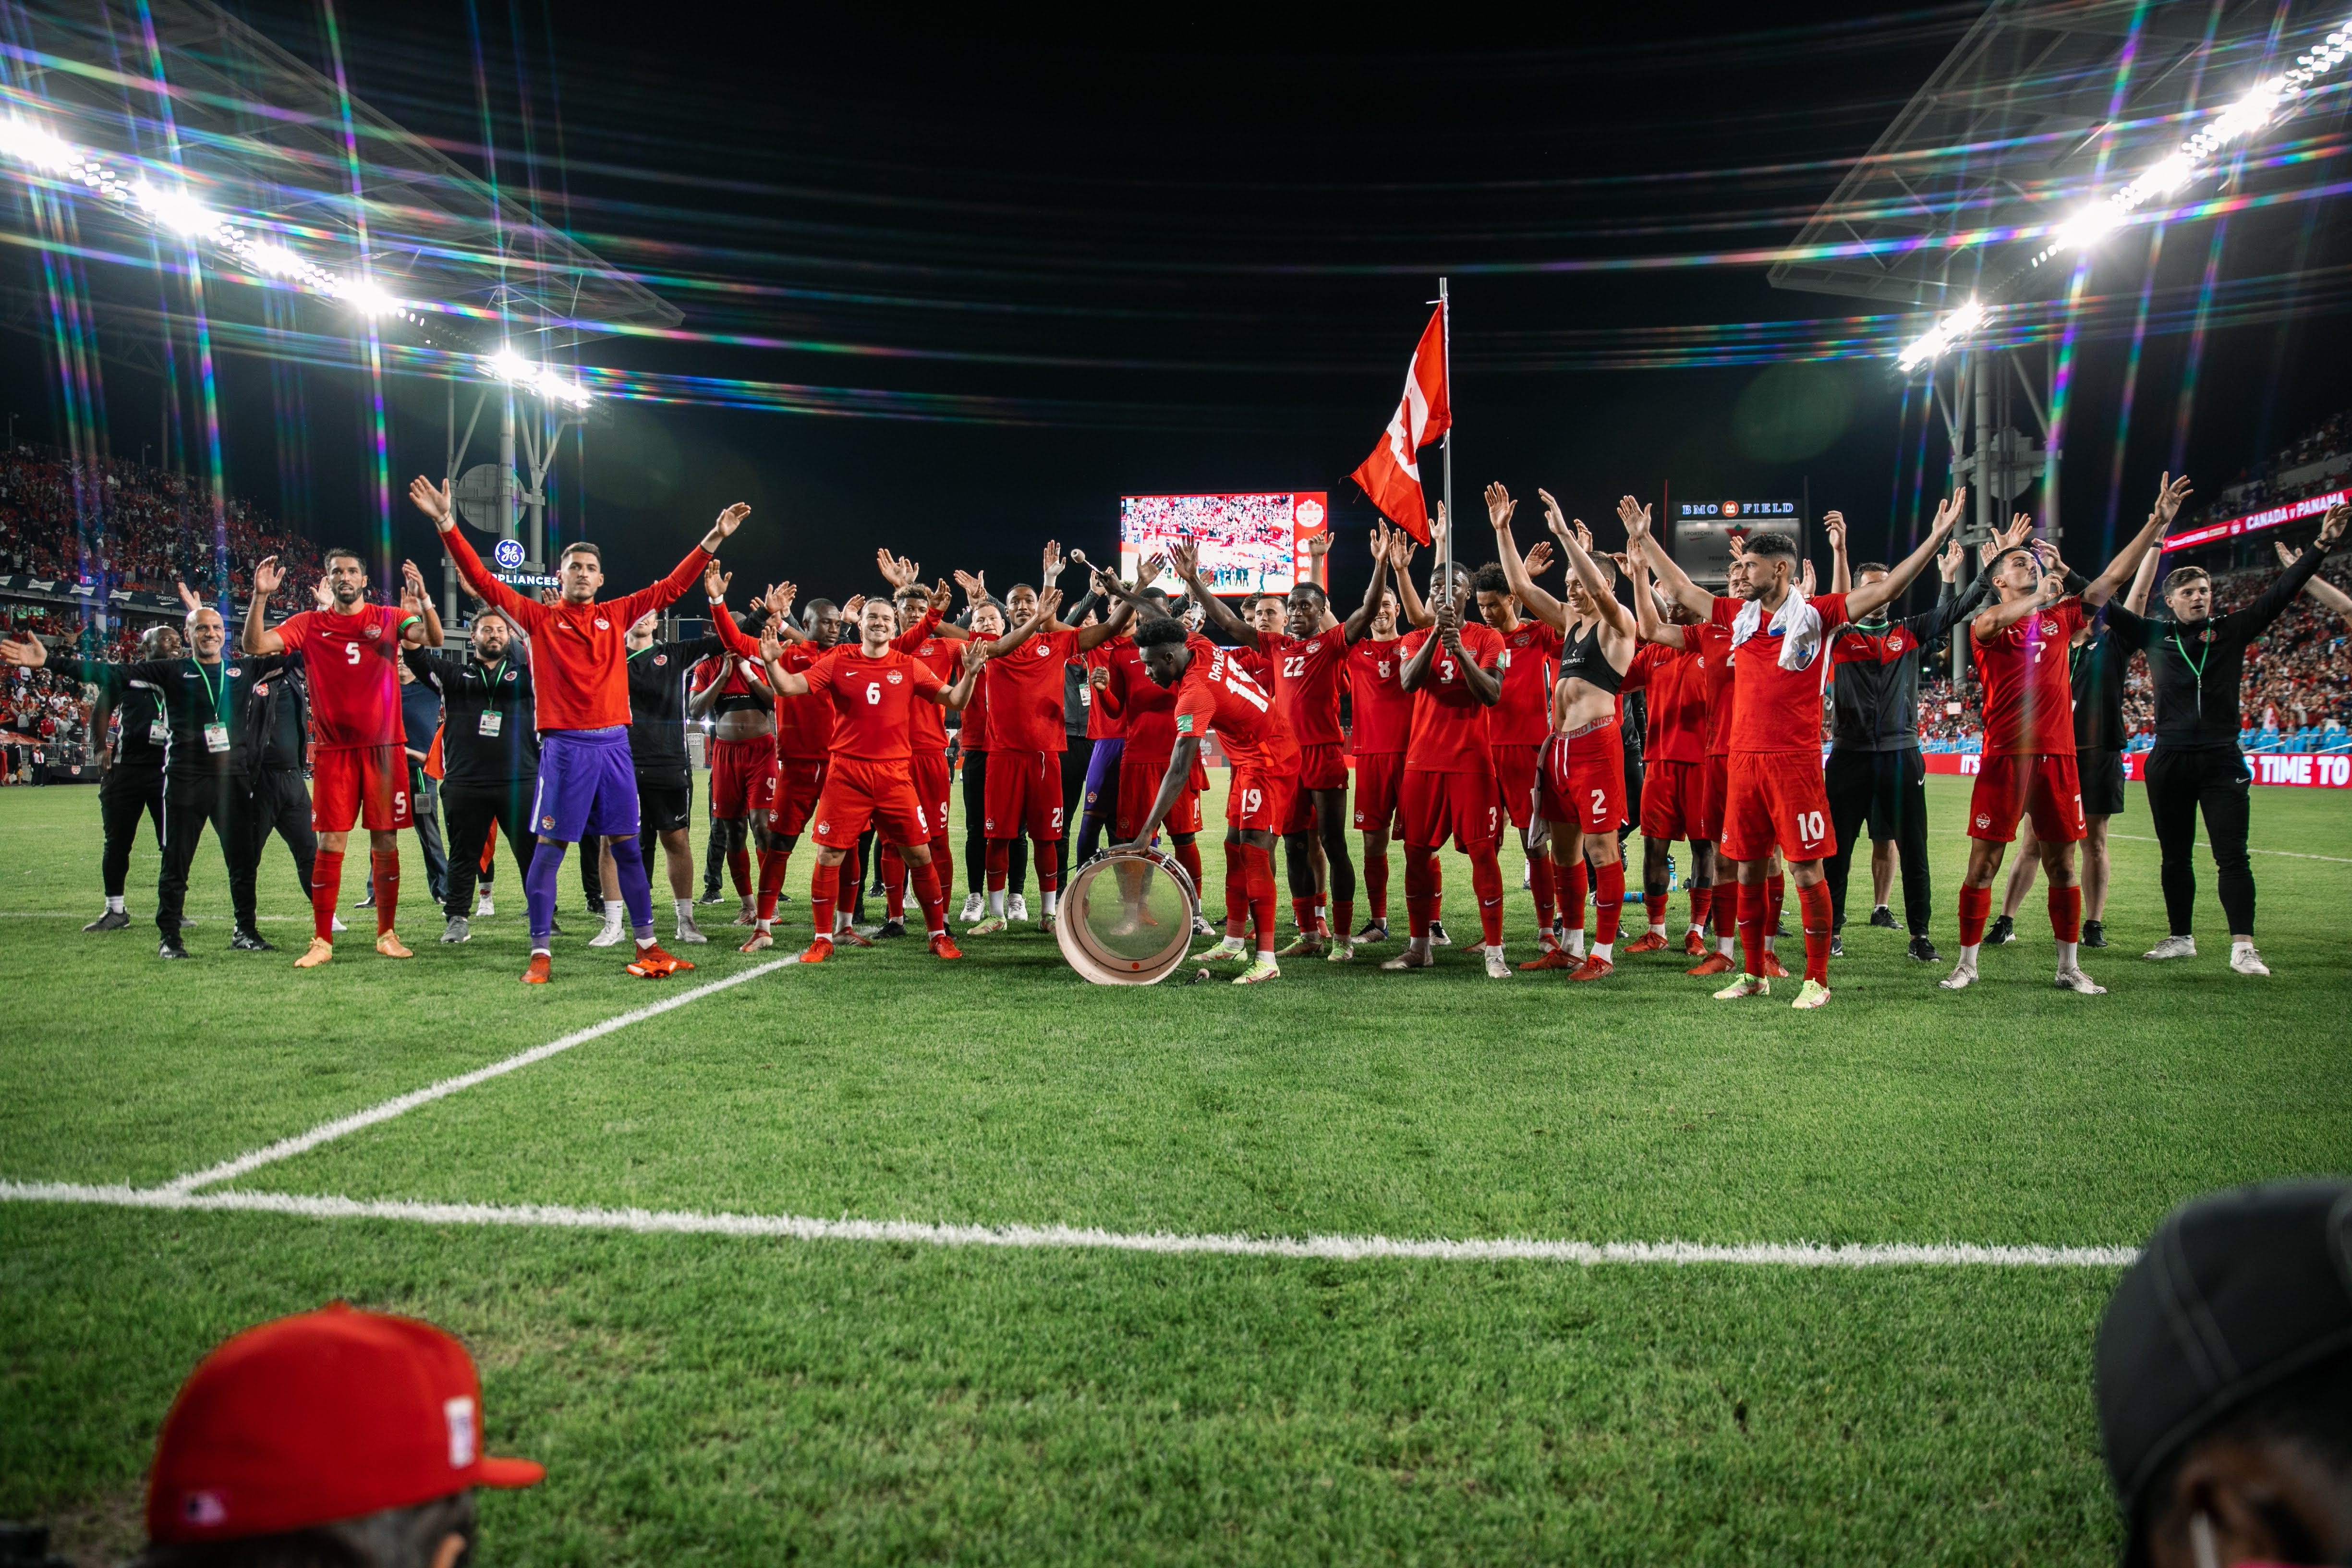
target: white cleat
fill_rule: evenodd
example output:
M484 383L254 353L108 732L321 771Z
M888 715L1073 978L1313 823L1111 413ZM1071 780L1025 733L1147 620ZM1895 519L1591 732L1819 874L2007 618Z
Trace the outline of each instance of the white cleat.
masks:
M620 943L625 933L623 921L619 917L607 919L599 933L589 939L586 944L592 948L608 948Z
M1511 979L1514 974L1513 967L1505 955L1504 949L1499 945L1490 945L1484 948L1486 975L1490 979Z
M1016 893L1010 896L1008 902L1007 918L1010 922L1017 924L1027 922L1030 918L1024 896Z
M992 916L971 927L966 933L967 937L992 935L1005 931L1008 928L1007 922L1003 918Z
M1956 991L1967 988L1979 978L1977 968L1972 964L1959 963L1949 973L1937 982L1940 988Z
M1741 973L1731 984L1713 994L1714 1000L1736 1000L1757 996L1769 996L1770 993L1769 981L1764 976Z
M2270 975L2271 972L2262 960L2257 951L2250 944L2233 947L2230 962L2231 968L2236 973L2248 976L2265 977Z
M674 932L674 941L685 944L708 944L709 939L691 920L682 920L677 923Z
M1255 956L1249 968L1234 978L1230 984L1241 985L1260 984L1279 978L1281 973L1277 965L1272 959L1262 956Z
M971 923L978 921L985 911L984 897L979 891L969 893L961 907L958 919L960 923Z
M1204 917L1196 913L1192 920L1192 933L1196 936L1218 936L1222 934L1220 928L1213 925Z
M1352 963L1357 956L1355 946L1351 941L1343 937L1334 939L1329 949L1324 955L1327 961L1332 963Z
M2087 995L2105 994L2105 988L2095 983L2078 967L2071 967L2057 971L2053 984L2056 988Z
M331 930L336 933L342 933L348 931L349 928L345 922L339 917L331 917Z
M2165 960L2197 956L2197 948L2192 935L2168 935L2156 946L2143 954L2144 958L2150 960Z
M496 912L494 899L488 891L482 891L479 895L474 918L488 918L494 916Z

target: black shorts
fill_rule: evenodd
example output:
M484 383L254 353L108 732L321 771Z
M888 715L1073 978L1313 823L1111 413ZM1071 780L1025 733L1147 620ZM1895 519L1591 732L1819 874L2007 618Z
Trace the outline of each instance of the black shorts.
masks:
M2083 812L2086 815L2112 816L2122 814L2125 805L2125 773L2122 753L2114 750L2084 749L2077 752L2077 769Z
M641 826L657 833L684 829L690 825L693 805L691 777L685 769L665 769L657 773L638 772L635 775Z

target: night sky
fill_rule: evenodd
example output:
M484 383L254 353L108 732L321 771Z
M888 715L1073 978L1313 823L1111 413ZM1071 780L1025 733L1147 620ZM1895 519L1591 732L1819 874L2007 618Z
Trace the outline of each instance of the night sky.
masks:
M1335 589L1354 592L1373 510L1345 479L1382 430L1441 272L1454 277L1456 497L1468 508L1490 478L1528 498L1544 484L1613 543L1615 495L1800 495L1854 519L1861 554L1899 548L1915 525L1920 419L1885 359L1698 369L1618 369L1654 327L1850 316L1887 307L1769 288L1761 265L1677 267L1603 275L1480 269L1562 259L1693 255L1788 241L1952 47L1978 7L1627 7L1600 19L1570 6L1551 35L1448 12L1414 30L1333 16L1311 32L1237 12L1131 37L1098 17L1055 28L977 18L888 28L765 8L525 5L520 51L503 9L474 28L463 5L371 6L343 20L353 90L478 171L484 137L472 51L478 37L501 181L686 313L680 341L604 340L581 351L594 364L894 394L938 394L1001 423L929 422L616 404L587 439L584 498L568 455L562 471L561 533L600 542L616 592L667 566L728 501L755 508L730 559L750 578L793 577L807 594L871 590L876 545L1006 584L1031 574L1045 537L1111 559L1121 492L1327 489L1342 537ZM305 424L276 418L267 367L233 357L221 369L230 484L329 540L374 536L358 378L304 371ZM2212 333L2185 428L2189 468L2206 492L2351 398L2340 317ZM2134 526L2179 437L2185 336L2149 342L2117 498L2109 489L2124 344L2089 344L2079 366L2063 500L2070 556L2093 568L2112 508ZM2325 268L2351 260L2337 204L2309 202L2228 219L2221 276ZM395 482L442 465L442 387L411 381L391 387ZM20 435L54 436L54 372L28 337L9 337L4 389ZM158 439L157 384L109 368L110 437L119 453ZM231 6L299 56L321 60L315 10L276 4ZM2136 289L2148 260L2144 230L2102 251L2092 288ZM2200 224L2170 236L2158 281L2195 283L2212 230ZM401 500L399 547L424 559L432 539ZM2319 160L2298 181L2342 179L2342 160ZM1945 460L1939 434L1924 452L1931 491ZM1462 553L1488 557L1482 519Z

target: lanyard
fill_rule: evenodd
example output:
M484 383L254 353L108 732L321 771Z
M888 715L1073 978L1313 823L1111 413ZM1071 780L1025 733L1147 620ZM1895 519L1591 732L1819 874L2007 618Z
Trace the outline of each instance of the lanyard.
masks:
M502 657L493 671L485 678L488 685L489 698L495 700L499 688L499 682L502 678L508 660ZM479 668L479 660L476 662Z
M227 680L225 667L217 689L214 683L212 678L205 674L205 668L201 660L192 659L210 700L215 720L223 724L227 722L226 715L223 710L223 700L226 694Z
M2201 721L2203 674L2210 660L2212 644L2206 639L2204 655L2200 661L2192 663L2180 638L2176 622L2171 637L2179 656L2186 666L2190 668L2196 681L2196 697L2199 714ZM2210 622L2208 618L2205 636L2208 640L2210 637Z

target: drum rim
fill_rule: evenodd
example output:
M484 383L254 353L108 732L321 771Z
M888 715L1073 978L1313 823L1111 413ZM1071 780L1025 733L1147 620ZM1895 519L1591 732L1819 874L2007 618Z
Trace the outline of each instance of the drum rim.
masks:
M1115 861L1147 860L1154 870L1168 874L1183 898L1187 912L1178 933L1179 939L1157 963L1157 973L1115 967L1119 962L1133 963L1089 945L1084 921L1069 910L1055 922L1057 945L1073 969L1090 983L1111 984L1152 984L1182 968L1186 950L1190 948L1192 921L1198 913L1198 893L1183 866L1165 851L1146 847L1139 849L1103 849L1073 871L1069 885L1072 893L1079 890L1081 880L1100 874Z

